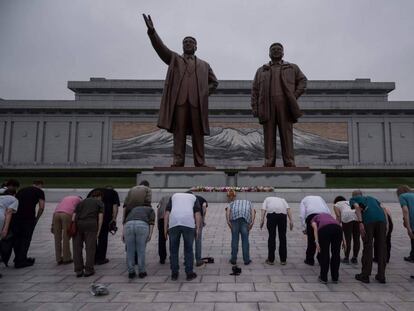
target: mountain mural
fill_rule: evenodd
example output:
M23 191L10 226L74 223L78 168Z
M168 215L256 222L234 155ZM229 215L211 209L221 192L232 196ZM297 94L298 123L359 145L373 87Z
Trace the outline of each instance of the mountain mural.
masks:
M212 127L210 136L205 136L205 148L206 160L209 165L224 166L251 166L262 165L264 154L263 134L261 129L241 128L236 129L230 128ZM112 160L130 160L135 162L140 165L162 166L171 164L172 154L173 138L171 134L164 130L159 130L127 139L112 140ZM325 138L299 129L294 129L294 142L296 162L301 165L306 164L346 164L348 161L348 142ZM188 157L185 162L189 165L192 165L192 157L191 136L187 137L187 153ZM279 141L277 141L277 156L280 160L280 149Z

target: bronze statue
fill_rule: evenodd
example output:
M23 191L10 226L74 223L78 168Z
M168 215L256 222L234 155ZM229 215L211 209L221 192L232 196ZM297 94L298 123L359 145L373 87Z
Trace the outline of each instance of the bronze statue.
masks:
M259 118L259 123L263 125L265 158L264 167L274 167L276 163L276 127L278 127L281 146L283 162L285 167L295 167L293 144L293 123L297 122L298 118L303 115L298 105L297 100L305 91L307 79L296 64L290 63L283 60L284 52L282 44L278 43L273 43L269 49L270 62L260 67L257 71L253 81L251 99L251 105L254 116Z
M208 96L217 88L218 82L209 64L201 59L197 58L194 54L197 49L197 43L195 38L188 36L183 39L183 54L180 55L166 47L156 32L150 16L143 15L148 30L147 32L153 47L159 56L168 66L159 113L158 127L173 133L173 140L174 158L172 167L183 167L185 162L186 139L186 135L192 135L193 155L195 167L205 166L204 147L204 135L210 135L208 116Z

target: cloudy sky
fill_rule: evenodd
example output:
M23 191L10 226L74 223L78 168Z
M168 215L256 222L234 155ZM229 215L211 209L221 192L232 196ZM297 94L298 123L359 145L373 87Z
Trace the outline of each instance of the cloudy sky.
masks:
M298 64L309 80L345 80L359 78L370 78L374 81L396 81L396 89L390 95L391 100L414 100L414 41L413 37L414 21L414 0L210 0L206 1L196 0L0 0L0 99L73 99L74 95L67 87L67 80L87 80L91 77L104 77L110 79L164 79L167 67L154 52L149 41L141 14L148 13L152 16L156 29L166 45L181 53L181 40L186 35L196 36L198 43L197 56L208 61L219 79L252 79L257 68L268 60L268 47L272 42L279 41L285 45L285 60Z

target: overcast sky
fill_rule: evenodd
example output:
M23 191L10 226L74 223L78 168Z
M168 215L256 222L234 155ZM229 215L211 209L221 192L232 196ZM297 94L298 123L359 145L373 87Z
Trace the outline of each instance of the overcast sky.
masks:
M0 0L0 99L73 99L74 95L67 87L67 80L87 80L91 77L104 77L110 79L164 79L167 67L158 57L150 44L141 14L149 13L160 36L169 48L181 53L181 40L186 35L197 37L198 45L197 55L208 62L219 79L252 79L257 68L268 60L268 47L273 42L282 42L285 47L285 60L298 64L309 80L352 80L356 78L369 78L373 81L396 81L396 89L389 95L392 100L414 100L414 0L210 0L206 1L190 0Z

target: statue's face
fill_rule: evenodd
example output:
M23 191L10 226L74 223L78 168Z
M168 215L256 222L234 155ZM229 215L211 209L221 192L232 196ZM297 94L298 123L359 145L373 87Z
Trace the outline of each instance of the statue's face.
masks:
M284 51L282 47L279 45L274 45L270 47L269 51L269 55L272 60L280 60L282 59L284 55Z
M191 38L185 38L183 41L183 50L184 54L194 54L197 49L197 45L195 41Z

